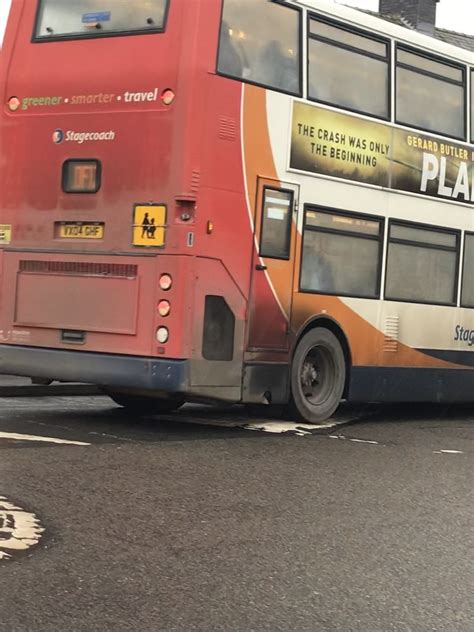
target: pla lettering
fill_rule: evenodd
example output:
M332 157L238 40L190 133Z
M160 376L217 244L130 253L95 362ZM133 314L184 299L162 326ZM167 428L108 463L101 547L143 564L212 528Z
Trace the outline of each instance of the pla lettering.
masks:
M474 202L474 173L470 182L469 178L468 164L464 162L459 163L458 171L454 187L449 186L446 182L447 160L446 156L442 156L438 159L434 154L428 153L423 153L423 162L422 175L420 187L420 192L426 192L429 182L438 182L438 195L468 202Z

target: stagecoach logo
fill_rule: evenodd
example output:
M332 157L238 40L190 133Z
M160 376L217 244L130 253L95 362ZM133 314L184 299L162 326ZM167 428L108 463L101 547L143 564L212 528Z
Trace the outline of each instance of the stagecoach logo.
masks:
M78 132L71 130L65 132L61 129L57 128L52 135L52 139L55 144L61 144L64 142L71 142L81 144L88 142L92 142L111 141L115 140L115 133L113 130L105 131L92 131Z
M472 329L466 328L460 325L456 325L455 330L454 341L461 341L465 343L470 347L474 345L474 330Z
M61 144L64 140L64 134L63 130L59 129L56 129L53 134L53 142L56 144Z
M15 554L26 550L39 543L44 531L38 519L35 515L24 510L7 501L6 497L0 496L0 561L9 559Z

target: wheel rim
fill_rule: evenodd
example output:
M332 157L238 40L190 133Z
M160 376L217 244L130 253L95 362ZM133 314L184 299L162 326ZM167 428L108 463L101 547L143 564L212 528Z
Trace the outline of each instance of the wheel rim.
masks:
M318 406L324 403L332 393L335 383L335 377L336 369L333 357L331 353L326 347L319 345L311 349L306 355L301 365L300 376L300 382L301 392L306 401L313 406Z

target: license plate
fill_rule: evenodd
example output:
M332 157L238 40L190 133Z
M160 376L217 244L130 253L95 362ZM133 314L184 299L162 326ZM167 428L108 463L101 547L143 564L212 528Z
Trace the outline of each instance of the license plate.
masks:
M104 235L104 224L100 223L61 223L59 226L59 237L63 239L103 239Z

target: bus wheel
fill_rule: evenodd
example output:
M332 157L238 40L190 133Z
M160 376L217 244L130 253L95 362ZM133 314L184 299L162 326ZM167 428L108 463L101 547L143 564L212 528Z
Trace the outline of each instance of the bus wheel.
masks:
M289 409L290 415L308 423L319 423L330 417L336 410L341 400L345 384L346 368L343 350L336 336L328 330L323 328L315 328L304 335L297 347L294 355L291 373L291 397Z
M113 401L128 410L148 414L156 414L172 412L180 407L184 404L184 398L177 398L163 399L151 397L132 395L109 391L107 389L106 393Z

